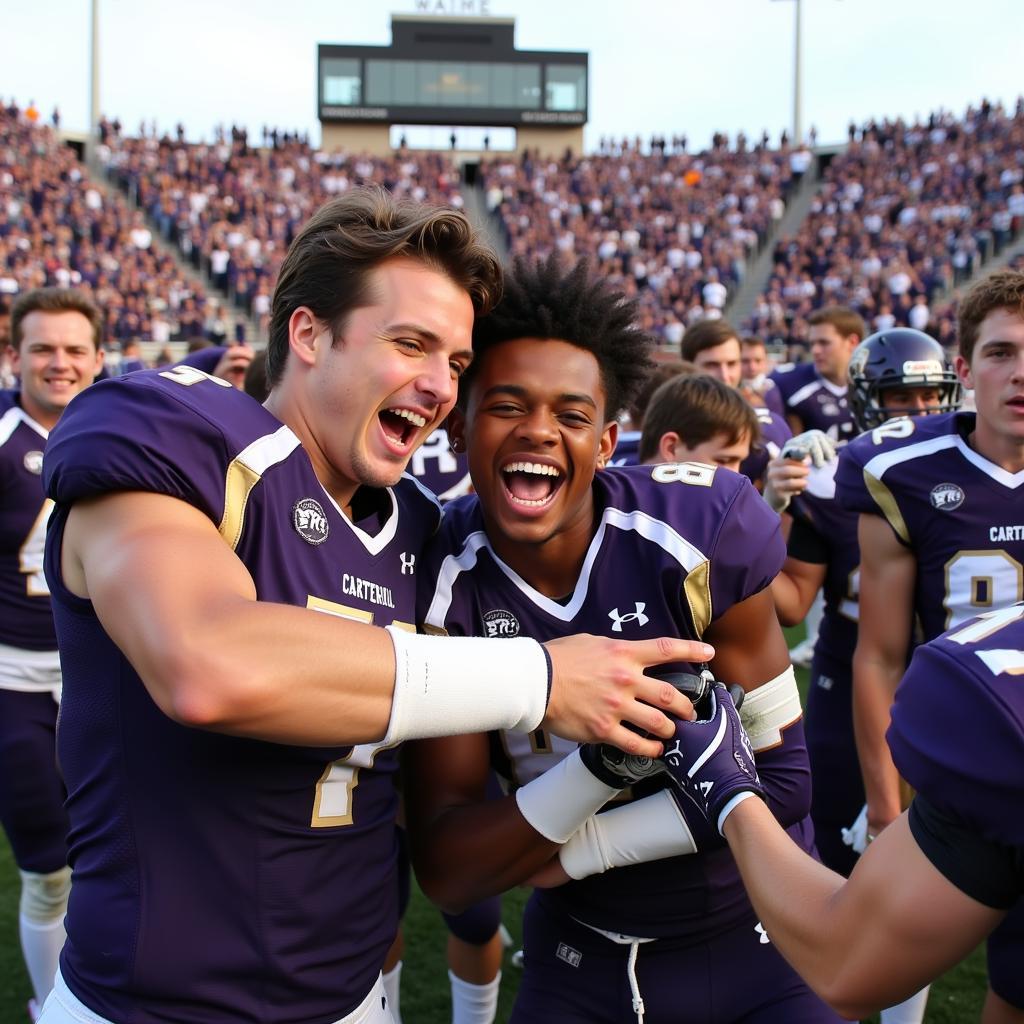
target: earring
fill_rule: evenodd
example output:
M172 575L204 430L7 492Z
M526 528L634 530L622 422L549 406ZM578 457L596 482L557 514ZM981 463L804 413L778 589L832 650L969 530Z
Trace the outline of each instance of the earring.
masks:
M464 445L461 438L454 438L449 440L449 449L454 454L461 454L464 449Z

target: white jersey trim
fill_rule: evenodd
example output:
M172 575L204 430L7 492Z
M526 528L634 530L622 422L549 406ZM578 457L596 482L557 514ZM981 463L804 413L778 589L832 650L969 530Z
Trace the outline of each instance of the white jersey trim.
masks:
M880 480L889 469L904 462L934 454L940 451L956 447L958 439L957 435L950 434L918 442L876 455L865 463L864 471Z
M587 599L591 572L609 526L638 533L670 554L688 573L708 561L707 556L667 524L639 510L624 512L615 508L606 508L597 531L589 546L572 599L564 605L540 593L497 556L482 530L471 534L458 554L447 556L441 565L434 597L427 612L426 624L442 627L451 604L453 588L458 575L476 565L478 549L485 547L499 568L530 602L552 617L564 622L573 621Z
M819 377L795 391L789 398L787 404L790 408L811 397L820 390L826 390L838 399L847 396L847 387L833 384L825 378Z
M12 406L0 419L0 447L7 443L19 425L23 423L39 434L42 439L48 439L48 431L32 418L19 406Z
M956 437L957 446L964 458L997 482L1010 489L1016 489L1024 484L1024 470L1015 473L1011 473L1000 466L992 462L970 447L958 433Z
M925 457L947 449L956 449L963 458L996 482L1012 490L1016 489L1024 485L1024 470L1012 474L972 449L958 432L918 442L875 456L865 464L864 470L880 480L889 469L904 462L917 458Z

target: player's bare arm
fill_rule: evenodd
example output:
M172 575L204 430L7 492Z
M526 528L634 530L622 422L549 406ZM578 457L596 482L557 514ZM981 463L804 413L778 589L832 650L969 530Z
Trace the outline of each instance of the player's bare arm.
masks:
M786 670L790 663L787 646L776 616L770 589L766 589L736 604L711 624L705 634L706 639L715 646L715 655L710 665L716 677L730 684L737 683L749 692Z
M395 677L394 645L385 631L283 605L257 601L252 578L207 517L183 502L159 494L121 493L77 504L69 516L62 554L65 579L73 593L91 599L106 629L134 664L158 707L181 724L279 742L311 745L371 742L385 737L391 717ZM619 743L658 754L660 742L641 739L620 724L623 719L661 736L671 731L671 723L656 707L677 715L689 714L689 702L670 687L642 675L643 668L663 660L688 660L695 652L685 641L651 641L636 645L602 638L574 638L552 645L552 695L543 724L573 739ZM304 700L295 701L296 685L302 686Z
M985 906L963 893L942 876L918 847L904 814L864 852L848 881L817 862L797 847L760 800L745 800L729 815L723 828L738 863L749 894L770 939L813 989L845 1017L856 1019L903 1000L967 955L999 921L1003 912Z
M898 816L901 811L898 776L885 740L893 698L908 662L916 570L916 562L911 551L899 543L886 521L877 515L861 514L858 532L861 557L860 600L860 623L853 665L853 709L856 740L867 801L869 835L875 836Z
M781 571L772 582L770 589L780 623L786 627L796 626L804 620L818 592L825 582L827 567L826 563L810 563L789 556L786 560Z

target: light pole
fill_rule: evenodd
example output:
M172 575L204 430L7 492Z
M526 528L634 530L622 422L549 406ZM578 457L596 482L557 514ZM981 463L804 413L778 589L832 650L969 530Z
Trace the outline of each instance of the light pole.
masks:
M99 17L99 0L91 0L91 40L90 69L91 73L90 94L90 124L87 143L87 161L91 163L94 158L99 140L99 125L101 114L100 87Z

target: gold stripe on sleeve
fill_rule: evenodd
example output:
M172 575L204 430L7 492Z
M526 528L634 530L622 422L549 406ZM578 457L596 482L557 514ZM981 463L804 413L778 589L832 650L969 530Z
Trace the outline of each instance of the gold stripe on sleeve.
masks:
M684 595L693 621L697 636L701 637L710 624L712 616L712 602L709 577L710 562L706 559L687 573L683 586Z
M261 478L260 474L236 458L228 467L226 475L224 509L219 528L220 534L234 551L239 542L244 524L245 511L249 495Z
M905 545L910 545L910 534L895 498L887 486L879 479L875 477L865 469L864 478L868 491L896 534Z

